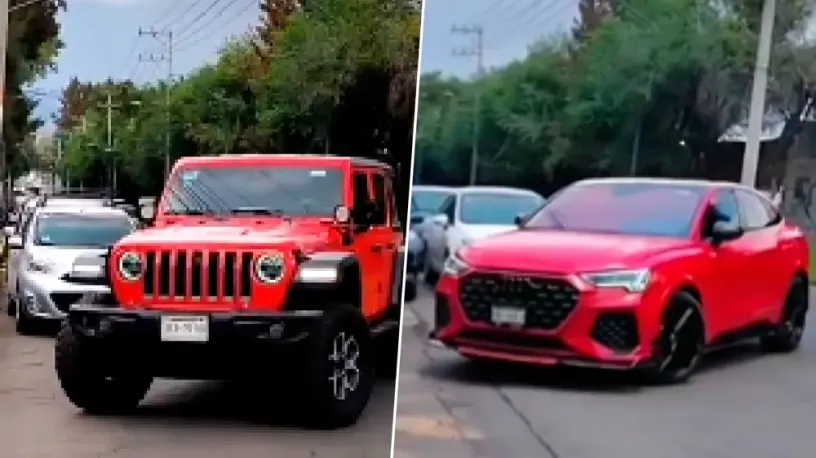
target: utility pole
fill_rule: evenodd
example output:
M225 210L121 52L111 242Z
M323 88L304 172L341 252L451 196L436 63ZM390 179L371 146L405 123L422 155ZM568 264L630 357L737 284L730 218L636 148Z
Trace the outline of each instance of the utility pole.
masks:
M139 27L139 36L151 36L165 46L165 54L157 56L151 54L147 56L140 55L140 60L143 61L156 63L163 62L167 62L167 74L165 86L165 96L167 129L165 139L165 181L169 176L170 170L171 144L172 139L171 136L171 109L170 104L171 84L173 80L173 58L174 38L172 30L156 30L152 28L146 30Z
M745 186L755 187L759 160L765 110L765 102L768 78L768 70L774 26L776 0L765 0L762 12L761 26L754 74L750 108L748 132L743 159L741 182Z
M111 161L110 168L111 190L113 195L116 191L116 161L113 155L114 148L113 147L113 126L112 119L113 109L121 107L121 104L113 104L112 99L112 95L108 92L106 103L100 105L100 107L106 109L107 128L107 140L106 151Z
M11 175L8 167L7 154L7 149L5 143L4 128L4 104L6 92L5 91L5 76L7 48L9 27L9 0L0 0L0 179L5 178L2 192L3 204L3 222L7 221L10 198L12 191Z
M456 49L452 52L455 56L468 57L476 57L477 60L476 91L474 99L474 123L471 159L469 181L469 185L475 185L478 177L479 159L480 121L481 90L478 83L484 75L484 66L483 62L484 52L484 28L480 25L474 25L470 26L454 26L451 33L464 35L474 37L474 44L470 47L466 48Z

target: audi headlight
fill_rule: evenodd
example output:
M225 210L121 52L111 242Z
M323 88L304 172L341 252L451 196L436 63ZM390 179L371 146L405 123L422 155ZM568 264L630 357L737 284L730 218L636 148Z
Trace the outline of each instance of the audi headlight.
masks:
M591 273L586 273L581 276L584 280L596 287L601 288L621 288L629 292L638 293L644 292L648 286L652 277L650 269L638 269L636 270L621 270Z
M125 252L120 257L118 263L118 269L120 274L125 280L134 281L140 279L144 271L144 264L140 255L134 252Z
M444 265L443 270L443 274L455 277L461 276L462 275L469 270L469 266L461 257L458 252L457 252L447 258Z
M259 281L264 283L273 284L278 282L284 277L285 271L285 264L283 256L281 253L269 253L263 255L258 258L255 264L255 274Z

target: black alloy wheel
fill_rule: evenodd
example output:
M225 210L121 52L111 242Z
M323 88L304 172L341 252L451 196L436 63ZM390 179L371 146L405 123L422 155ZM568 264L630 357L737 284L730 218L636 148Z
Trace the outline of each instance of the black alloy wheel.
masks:
M702 357L705 341L703 323L699 310L699 302L688 293L683 292L677 294L666 309L663 316L658 346L656 350L658 357L653 367L647 370L647 377L652 383L661 384L672 384L686 382L695 371Z
M809 286L804 279L798 277L794 279L788 293L782 310L780 322L772 329L770 333L762 337L760 341L763 350L770 352L778 352L782 353L795 351L800 346L806 323L806 318L809 307Z

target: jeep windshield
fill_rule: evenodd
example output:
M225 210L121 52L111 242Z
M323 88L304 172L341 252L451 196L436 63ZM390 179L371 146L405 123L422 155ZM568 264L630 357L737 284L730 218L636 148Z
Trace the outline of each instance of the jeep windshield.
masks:
M42 246L65 247L106 247L114 245L119 240L133 231L133 225L127 216L64 214L42 214L37 219L34 234L34 244Z
M527 221L523 229L548 229L592 233L684 238L690 235L695 214L707 191L706 187L694 184L651 182L606 182L600 181L573 185L559 192L538 212Z
M183 169L172 178L165 198L164 213L170 215L249 215L272 216L332 216L335 208L343 202L343 174L339 168L327 168L276 165L255 167L237 166L212 166Z

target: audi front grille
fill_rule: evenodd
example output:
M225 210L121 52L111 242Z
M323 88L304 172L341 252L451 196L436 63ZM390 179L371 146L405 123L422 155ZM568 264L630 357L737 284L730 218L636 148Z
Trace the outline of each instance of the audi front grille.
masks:
M251 297L252 279L252 264L253 254L249 252L186 250L159 250L145 252L144 296L157 300L196 300L216 302L241 300Z
M578 304L580 293L573 285L566 280L525 275L509 275L490 273L471 273L462 279L459 294L459 299L469 320L475 322L491 323L491 311L493 307L503 307L524 309L526 317L525 327L543 330L553 330L561 325Z

